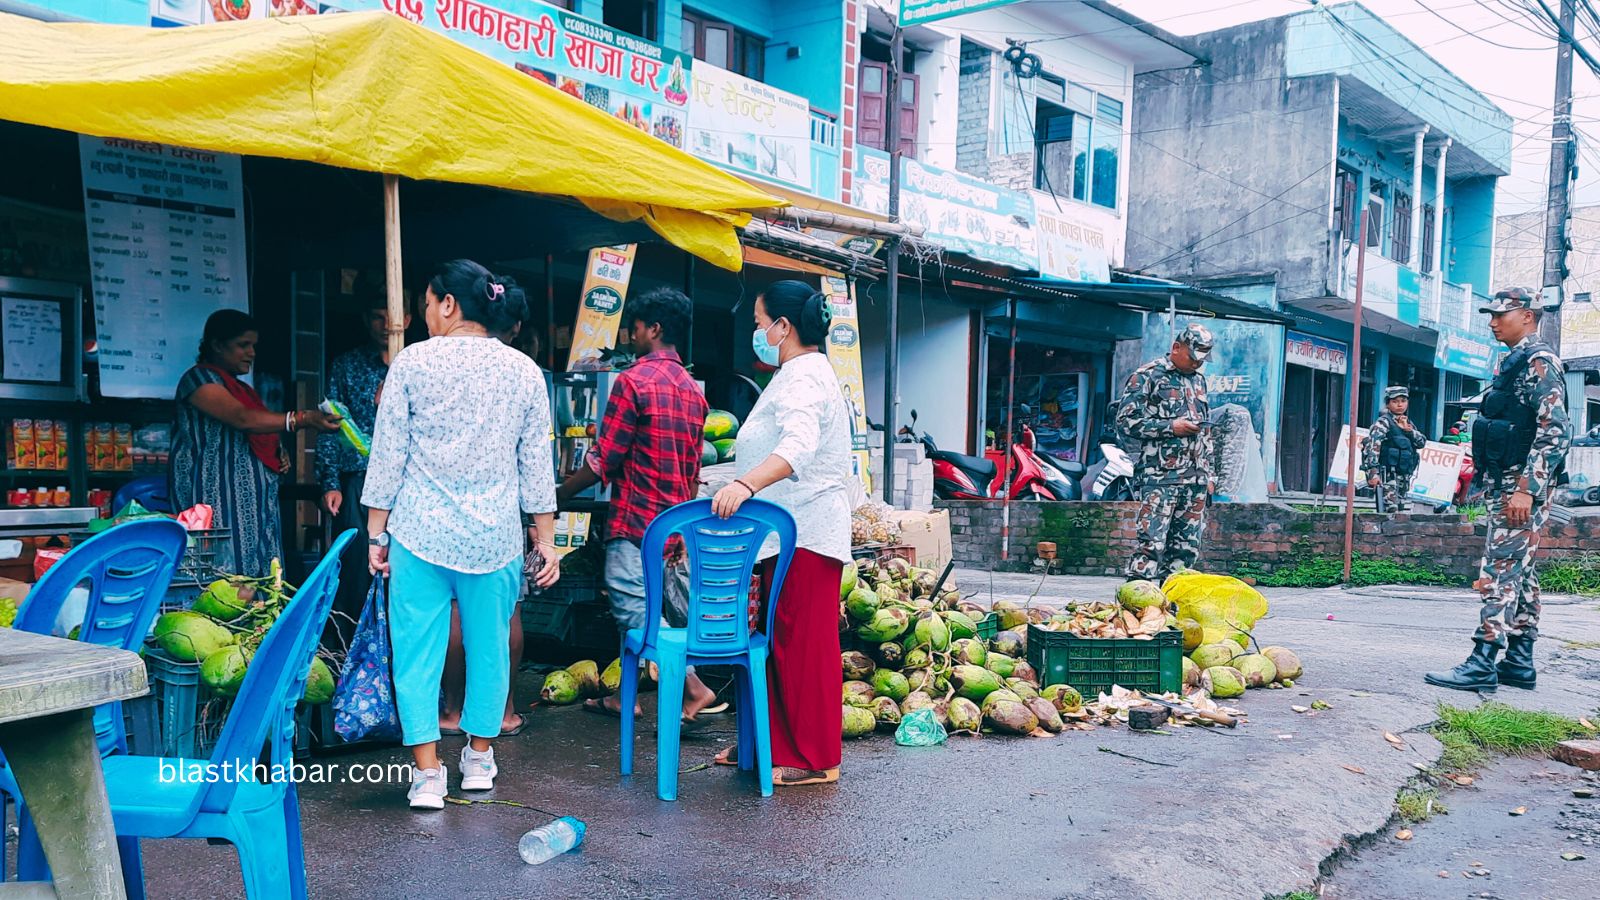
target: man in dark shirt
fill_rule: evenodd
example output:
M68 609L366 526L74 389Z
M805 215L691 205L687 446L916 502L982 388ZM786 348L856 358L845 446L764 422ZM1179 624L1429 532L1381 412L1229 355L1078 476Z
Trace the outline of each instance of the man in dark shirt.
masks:
M660 288L628 302L623 312L637 362L617 376L597 439L584 467L567 478L558 490L558 502L565 503L589 487L601 481L613 487L605 539L607 589L619 632L645 626L644 564L639 546L647 527L662 511L698 496L700 463L708 407L702 393L688 373L675 349L692 328L692 301L678 290ZM681 617L687 582L681 562L673 560L665 584L665 610ZM715 695L691 672L685 685L684 716L687 721L715 701ZM616 697L588 702L592 711L621 714ZM675 541L668 551L681 553L681 544Z

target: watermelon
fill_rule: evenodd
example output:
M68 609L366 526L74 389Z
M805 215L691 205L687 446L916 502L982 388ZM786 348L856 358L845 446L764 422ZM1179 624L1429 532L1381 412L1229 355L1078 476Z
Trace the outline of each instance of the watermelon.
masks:
M724 439L736 437L740 424L738 420L733 414L720 410L710 410L706 416L704 430L706 440L714 442Z
M701 463L702 467L717 465L721 459L716 446L710 442L703 442Z
M735 460L735 449L736 439L732 438L726 438L712 442L718 453L718 461L725 463Z

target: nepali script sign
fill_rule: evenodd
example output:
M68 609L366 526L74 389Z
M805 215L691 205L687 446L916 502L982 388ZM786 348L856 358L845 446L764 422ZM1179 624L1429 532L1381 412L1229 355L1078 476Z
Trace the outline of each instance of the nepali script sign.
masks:
M1419 453L1419 466L1407 497L1413 501L1437 506L1453 503L1462 463L1470 450L1467 446L1429 441ZM1343 489L1346 483L1344 476L1348 466L1349 425L1341 430L1329 477L1329 486ZM1366 485L1367 475L1357 457L1357 485ZM1357 428L1357 452L1367 434L1367 429Z
M903 222L923 227L927 239L949 250L1023 270L1035 270L1039 264L1033 199L1028 194L992 185L966 175L902 158L902 192L900 213ZM874 213L887 214L890 156L882 151L858 146L856 150L856 205Z
M807 190L811 187L810 103L804 98L703 62L695 65L694 96L689 115L689 152L726 169Z
M1010 4L1018 0L901 0L900 19L901 24L906 26L931 22L962 15L968 13Z
M380 8L447 36L595 106L676 147L683 148L687 124L692 57L536 0L500 0L495 4L466 0L343 0L338 5L350 11Z

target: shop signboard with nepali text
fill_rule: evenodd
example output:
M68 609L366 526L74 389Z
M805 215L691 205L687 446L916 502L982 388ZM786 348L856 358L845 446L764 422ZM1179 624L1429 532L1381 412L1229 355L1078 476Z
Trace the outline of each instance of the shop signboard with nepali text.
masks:
M1309 368L1341 375L1346 374L1348 362L1348 345L1339 341L1315 336L1295 331L1287 331L1285 341L1285 362Z
M807 99L700 61L694 68L693 101L689 109L688 148L691 153L725 169L807 190L811 187L810 106Z
M868 438L870 427L867 419L862 357L862 343L855 281L835 276L822 276L820 289L828 297L832 312L827 341L827 356L833 367L849 411L852 448L852 468L867 494L872 492ZM836 244L869 255L877 253L882 242L871 238L849 235L839 235L833 239Z
M1108 238L1108 228L1080 214L1080 210L1068 204L1059 209L1051 208L1061 204L1049 196L1033 192L1037 223L1038 271L1044 276L1079 282L1109 283L1113 254L1119 255Z
M1436 506L1448 505L1453 502L1463 461L1470 451L1470 446L1429 441L1419 453L1419 464L1408 497L1413 501ZM1345 476L1349 463L1349 426L1345 425L1340 432L1334 457L1329 472L1329 487L1342 489L1346 483ZM1367 428L1356 428L1358 454L1356 465L1358 485L1366 485L1368 476L1362 466L1359 454L1361 444L1367 436Z
M923 227L925 238L951 251L1027 271L1037 270L1039 259L1035 229L1035 207L1031 195L992 185L960 173L945 170L902 158L900 217L902 222ZM856 205L871 212L887 215L890 156L881 150L856 147Z
M683 148L690 94L692 57L537 0L499 0L494 4L470 0L338 0L339 7L348 11L382 9L447 36L595 106L676 147Z
M901 24L906 26L933 22L969 13L1011 4L1018 0L901 0L899 19Z
M1434 359L1434 367L1482 380L1492 377L1495 363L1503 349L1492 339L1486 328L1476 333L1441 323L1434 327L1438 331Z

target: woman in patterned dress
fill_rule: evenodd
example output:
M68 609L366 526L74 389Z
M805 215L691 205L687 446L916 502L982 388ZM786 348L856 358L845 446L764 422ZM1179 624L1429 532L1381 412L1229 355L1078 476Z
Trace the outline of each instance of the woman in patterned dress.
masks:
M554 544L555 491L550 409L543 374L531 359L497 338L527 316L526 297L515 284L466 259L446 263L427 285L425 316L431 339L408 347L393 359L380 400L361 503L368 508L369 570L392 576L389 597L396 702L405 742L413 750L414 770L408 798L413 809L442 809L448 792L447 770L439 758L439 696L450 633L452 598L458 611L465 659L465 692L460 727L470 738L460 757L462 791L491 790L498 771L491 743L501 732L511 669L507 651L509 622L520 591L524 563L523 514L534 517L529 533L540 562L535 584L549 588L560 575Z
M219 560L219 565L231 567L231 575L264 576L272 561L283 556L278 483L289 462L278 436L304 429L333 432L340 420L315 409L283 412L269 411L254 388L239 379L253 369L259 332L252 318L239 310L224 309L210 315L204 328L197 364L182 375L176 393L176 418L169 464L169 495L178 511L203 503L213 508L215 527L232 530L232 560Z

